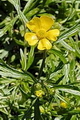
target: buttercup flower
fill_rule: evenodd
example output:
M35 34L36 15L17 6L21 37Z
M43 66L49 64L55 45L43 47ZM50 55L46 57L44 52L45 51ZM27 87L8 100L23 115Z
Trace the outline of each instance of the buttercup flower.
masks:
M54 23L54 21L51 17L47 16L41 16L40 18L36 17L35 17L26 24L26 26L32 31L30 32L25 33L25 39L31 47L32 46L33 46L37 44L38 42L38 49L40 50L51 49L52 45L50 41L56 41L57 40L57 36L59 36L59 30L57 29L50 29Z

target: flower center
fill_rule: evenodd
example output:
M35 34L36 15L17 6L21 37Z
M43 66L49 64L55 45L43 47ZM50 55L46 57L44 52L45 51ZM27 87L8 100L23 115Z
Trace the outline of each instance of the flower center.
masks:
M39 39L45 38L46 36L46 31L43 29L41 29L36 33Z

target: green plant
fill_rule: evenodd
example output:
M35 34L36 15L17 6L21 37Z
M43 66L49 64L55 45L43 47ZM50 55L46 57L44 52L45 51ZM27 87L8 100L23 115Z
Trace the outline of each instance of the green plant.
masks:
M58 119L59 120L80 120L80 99L79 101L80 93L80 40L79 42L80 36L80 8L79 9L80 4L80 0L46 0L1 0L0 3L0 42L1 40L0 49L0 120L54 120ZM54 42L51 49L46 51L46 50L42 51L38 50L35 46L30 47L24 39L24 35L28 30L25 24L34 17L39 17L43 15L51 16L55 19L55 23L53 29L60 29L60 35L57 41Z

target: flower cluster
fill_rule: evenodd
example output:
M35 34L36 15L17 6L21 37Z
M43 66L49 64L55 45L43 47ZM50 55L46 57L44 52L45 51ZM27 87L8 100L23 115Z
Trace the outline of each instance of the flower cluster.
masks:
M54 23L54 21L51 17L47 16L42 16L39 18L40 17L35 17L26 24L26 26L32 31L30 32L25 33L25 39L28 43L30 46L34 46L34 45L38 44L38 47L36 47L40 50L51 49L52 45L50 41L56 41L57 40L57 36L59 36L59 30L57 29L50 29Z

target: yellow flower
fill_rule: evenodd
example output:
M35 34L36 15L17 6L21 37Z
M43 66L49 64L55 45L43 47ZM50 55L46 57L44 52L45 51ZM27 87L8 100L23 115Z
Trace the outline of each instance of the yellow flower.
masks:
M36 90L38 91L35 91L35 95L38 97L41 97L45 94L44 91L40 90Z
M61 107L63 108L67 108L67 103L66 103L62 101L60 104Z
M59 36L59 30L57 29L50 29L54 23L54 21L51 17L45 16L41 16L40 18L36 17L35 17L26 24L26 26L32 31L30 32L25 33L25 39L31 47L32 46L33 46L37 44L38 42L38 49L40 50L51 49L52 45L50 41L50 40L55 41L57 40L57 36Z

